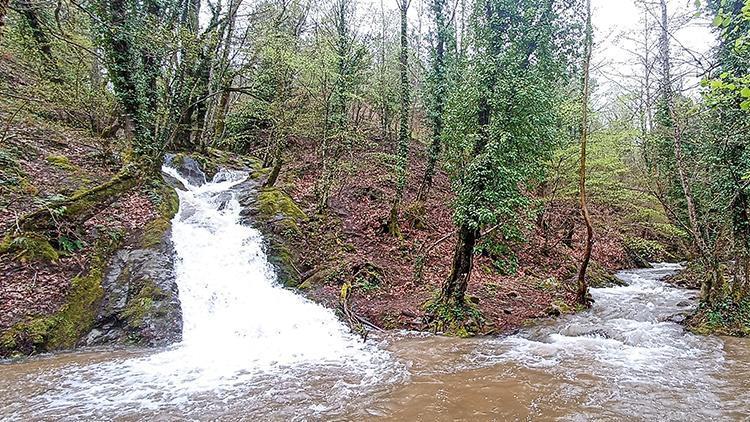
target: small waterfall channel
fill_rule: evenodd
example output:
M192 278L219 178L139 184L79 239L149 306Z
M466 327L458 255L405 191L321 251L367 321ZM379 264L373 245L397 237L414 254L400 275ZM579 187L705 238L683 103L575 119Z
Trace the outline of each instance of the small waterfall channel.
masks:
M241 410L245 414L266 415L294 410L311 415L324 411L333 413L346 406L348 396L395 374L388 353L365 343L340 322L333 312L280 286L264 252L261 234L254 228L240 224L240 207L237 188L249 176L243 172L222 170L209 182L195 187L172 168L164 166L163 171L181 182L188 190L179 190L180 208L173 220L172 237L177 257L176 271L183 316L183 341L163 351L143 356L137 351L114 351L100 363L101 354L93 353L91 363L72 363L50 373L44 371L31 377L38 385L31 395L37 395L31 408L25 402L29 397L19 397L16 403L0 402L0 419L79 419L140 418L152 411L163 417L210 410L215 417ZM242 404L237 409L225 404L239 398ZM279 397L273 404L265 403L264 397ZM0 393L0 400L9 399Z

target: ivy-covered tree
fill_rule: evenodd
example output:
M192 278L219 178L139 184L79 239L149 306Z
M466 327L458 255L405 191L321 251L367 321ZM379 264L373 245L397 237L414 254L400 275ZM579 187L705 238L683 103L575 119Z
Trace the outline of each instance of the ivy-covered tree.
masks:
M586 228L586 234L584 252L577 276L577 299L579 304L586 306L590 304L588 293L588 284L586 278L586 273L592 254L594 233L588 206L586 190L587 186L587 152L589 129L590 72L593 44L593 29L591 11L591 0L586 0L586 20L584 52L584 61L582 72L580 143L579 176L579 198L582 214Z
M400 88L399 128L396 161L396 193L390 213L388 225L388 231L392 236L401 236L398 219L400 207L406 186L409 145L411 138L409 123L410 95L408 56L408 11L411 0L399 0L400 22L399 78Z
M431 0L430 7L434 21L435 28L433 54L431 58L431 68L427 78L426 98L428 119L431 130L431 137L428 151L426 167L418 193L417 202L425 202L428 196L432 186L438 160L442 150L442 138L444 123L444 116L446 104L447 82L446 53L453 36L449 20L447 0Z
M530 203L526 193L530 183L541 178L544 167L543 163L557 134L557 108L561 83L569 73L567 66L580 32L578 2L553 0L537 1L477 0L472 15L472 64L461 80L452 85L446 115L446 132L455 193L454 219L458 229L458 239L454 252L452 269L432 307L437 315L461 323L467 306L465 296L472 270L475 247L485 227L499 225L508 228L516 224L519 211Z
M714 15L713 23L720 37L720 45L716 55L719 65L716 78L706 83L709 89L706 94L707 101L716 123L713 129L714 139L710 146L711 164L715 170L715 189L724 197L730 223L732 238L731 254L733 263L731 280L717 279L703 298L711 307L726 302L741 304L750 299L750 182L750 93L750 0L711 0L708 4Z
M174 2L121 0L95 2L96 20L99 42L106 55L106 64L110 79L129 121L132 132L132 151L135 161L142 166L153 171L161 166L161 155L164 150L167 139L164 133L157 133L156 119L159 94L158 87L166 45L161 37L165 37L173 27L179 12L179 5Z

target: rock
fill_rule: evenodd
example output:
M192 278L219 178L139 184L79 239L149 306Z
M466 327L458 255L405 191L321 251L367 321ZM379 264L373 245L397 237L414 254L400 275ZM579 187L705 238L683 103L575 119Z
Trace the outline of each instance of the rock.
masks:
M478 297L471 295L467 298L470 303L477 304L481 301L480 300Z
M668 321L673 322L678 324L682 324L687 318L686 314L681 313L670 316L667 320Z
M233 198L233 195L229 192L222 192L216 199L216 203L218 203L217 209L221 211L225 209L229 203Z
M546 314L550 316L557 317L562 315L563 313L562 309L557 305L553 304L546 310Z
M164 242L153 248L129 250L125 249L118 251L111 260L102 281L104 295L92 329L82 343L87 346L109 344L136 344L146 346L163 346L180 341L182 336L182 317L174 266L174 252L167 232L164 236Z
M162 176L165 182L170 186L178 190L187 191L187 187L183 184L183 182L178 179L167 173L162 172Z
M508 299L509 298L514 299L519 297L519 294L517 292L513 291L509 292L507 294Z
M505 309L503 310L504 314L509 315L513 314L511 309Z
M174 169L193 186L200 186L206 183L206 175L202 170L200 164L194 159L188 156L171 154L167 154L165 158L165 164Z
M693 306L693 303L687 300L683 300L676 304L677 307L689 307Z

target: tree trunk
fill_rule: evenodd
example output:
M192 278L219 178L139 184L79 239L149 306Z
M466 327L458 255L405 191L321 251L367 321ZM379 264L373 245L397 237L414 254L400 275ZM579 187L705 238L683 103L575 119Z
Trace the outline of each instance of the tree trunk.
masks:
M61 81L55 59L52 51L50 38L45 31L43 22L38 12L39 4L34 4L28 0L18 0L18 4L21 14L28 25L33 39L37 46L41 55L44 68L47 72L50 79L54 82L59 82Z
M282 153L283 151L283 147L280 143L276 148L274 156L274 165L270 174L263 187L273 187L277 180L281 170L283 163L283 157ZM278 141L279 143L282 141Z
M680 184L686 201L691 234L696 245L704 259L710 259L711 252L701 230L691 186L686 173L682 145L681 129L677 121L677 113L675 108L674 95L671 83L671 62L669 42L669 20L666 0L660 0L661 14L661 25L660 48L662 71L662 101L667 115L663 117L669 120L666 129L672 129L673 144L675 163ZM711 296L710 287L703 295L702 299L710 302ZM718 280L721 278L716 274L712 274L705 282L710 278Z
M479 237L479 230L471 228L467 225L462 225L459 229L458 241L455 247L451 274L444 282L441 289L441 299L443 303L452 304L458 306L465 306L465 296L473 265L473 260L474 248Z
M435 79L433 90L433 96L434 107L432 119L432 137L430 146L428 152L428 158L424 174L416 201L424 203L427 199L433 183L433 179L438 159L441 153L442 145L441 139L443 127L443 116L445 105L446 96L445 53L445 47L448 29L446 24L445 15L445 4L444 0L433 0L432 8L435 16L436 30L436 44L435 57L432 71Z
M444 282L439 301L446 303L452 303L457 306L465 306L465 295L473 265L474 249L479 238L481 227L477 221L473 229L470 224L463 222L459 228L459 236L454 255L451 273L448 279ZM488 94L494 91L496 80L494 73L483 77L481 83L485 89L480 90L481 94L478 100L478 129L479 133L473 147L474 156L480 155L490 140L490 126L492 107ZM492 21L494 10L491 4L487 3L485 11L485 15L488 22ZM482 185L470 187L476 191L482 191ZM495 54L491 50L489 54Z
M7 14L9 6L9 0L0 0L0 40L2 40L4 28L5 26L5 21Z
M593 42L593 30L591 20L591 7L590 0L586 1L587 14L585 54L583 72L582 95L582 105L580 153L579 184L580 205L586 228L586 237L584 255L578 272L577 283L578 281L577 296L578 303L586 306L589 304L588 291L588 284L586 280L586 273L590 260L592 251L594 234L587 204L586 189L586 163L588 132L588 107L590 84L590 66Z
M401 21L400 40L400 86L401 90L399 136L399 140L397 154L397 178L396 195L391 209L388 228L389 233L394 236L401 236L398 220L401 203L403 197L406 184L408 160L408 153L410 137L409 130L409 112L410 98L408 72L408 21L407 14L410 0L400 0Z

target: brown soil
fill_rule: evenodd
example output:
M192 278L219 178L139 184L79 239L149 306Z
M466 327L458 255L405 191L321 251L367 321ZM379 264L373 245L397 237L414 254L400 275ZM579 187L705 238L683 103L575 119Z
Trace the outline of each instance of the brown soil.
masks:
M327 216L315 216L314 183L320 172L312 143L298 140L292 147L278 185L293 197L311 218L302 228L302 237L289 240L299 259L297 267L305 277L329 268L341 268L343 263L369 263L382 270L383 276L378 286L354 284L352 306L355 312L383 328L424 329L423 306L432 297L449 273L455 241L451 207L452 196L448 177L442 172L438 174L426 207L425 228L415 229L408 214L413 207L424 163L424 146L414 141L410 155L409 180L400 222L403 239L396 238L383 231L395 190L388 166L379 158L389 151L382 145L370 145L354 152L346 166L351 169L334 191ZM582 250L582 222L575 202L558 201L547 206L555 217L546 220L546 237L539 225L532 224L523 231L526 241L514 246L518 261L518 270L512 275L502 277L494 267L490 257L478 255L468 291L486 320L484 331L498 333L512 331L532 319L546 317L551 306L573 311L572 281ZM611 272L629 265L613 210L594 205L592 212L597 238L593 259ZM338 303L342 283L353 275L341 271L305 291L308 297L332 307ZM425 260L423 280L415 281L415 263L424 250L447 237L431 249ZM571 219L576 223L571 249L562 244L565 222Z

